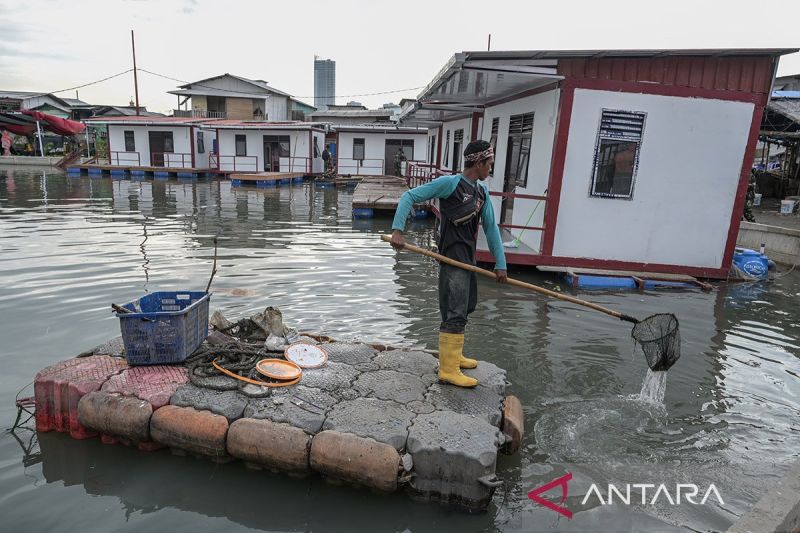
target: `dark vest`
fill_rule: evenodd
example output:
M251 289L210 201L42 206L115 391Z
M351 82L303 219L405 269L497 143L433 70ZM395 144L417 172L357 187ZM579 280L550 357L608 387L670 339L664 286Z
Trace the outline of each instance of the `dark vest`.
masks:
M480 221L481 210L486 200L486 194L484 188L476 182L473 186L467 179L461 179L455 191L448 197L440 200L439 207L441 215L440 234L438 245L439 253L447 257L469 264L475 264L476 244Z

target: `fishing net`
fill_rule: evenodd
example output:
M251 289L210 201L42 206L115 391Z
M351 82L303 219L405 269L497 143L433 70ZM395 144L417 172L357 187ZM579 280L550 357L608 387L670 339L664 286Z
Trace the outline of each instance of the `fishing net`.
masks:
M634 327L631 335L642 348L648 365L652 371L665 371L675 364L680 357L680 335L677 317L672 314L656 314L639 321Z

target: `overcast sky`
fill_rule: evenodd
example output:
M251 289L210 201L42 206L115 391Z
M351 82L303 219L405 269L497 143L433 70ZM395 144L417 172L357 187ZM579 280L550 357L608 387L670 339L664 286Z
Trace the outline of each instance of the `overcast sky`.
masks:
M132 68L130 30L135 30L138 67L180 80L195 81L227 72L250 78L267 80L273 86L313 104L313 55L335 60L337 104L356 99L371 108L417 95L456 51L486 49L488 33L492 35L492 50L557 49L800 47L800 1L745 2L741 1L670 0L665 2L616 0L564 1L415 1L391 2L346 0L277 2L234 0L46 0L18 1L0 0L0 90L55 91L100 79ZM132 73L78 90L81 99L90 103L125 105L134 96ZM178 97L165 93L180 84L142 71L139 76L140 103L153 111L168 112L176 106ZM800 73L800 53L782 57L778 75ZM372 96L350 96L412 88L408 91ZM74 89L57 95L75 98Z

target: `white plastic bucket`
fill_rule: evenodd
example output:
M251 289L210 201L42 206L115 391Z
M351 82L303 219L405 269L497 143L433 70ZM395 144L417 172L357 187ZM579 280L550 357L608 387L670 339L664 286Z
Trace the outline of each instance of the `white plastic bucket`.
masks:
M760 193L755 193L753 202L753 206L760 206L762 197L762 194Z
M781 204L780 211L781 214L792 214L794 208L794 204L795 204L794 200L781 200Z

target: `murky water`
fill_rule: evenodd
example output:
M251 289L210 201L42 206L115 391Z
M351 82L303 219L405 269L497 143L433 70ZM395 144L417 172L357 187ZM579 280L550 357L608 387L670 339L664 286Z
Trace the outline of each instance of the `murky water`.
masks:
M92 531L477 531L725 529L761 495L800 453L800 271L769 284L722 286L711 292L595 292L578 294L635 316L674 311L681 320L682 358L669 373L665 390L658 375L646 382L647 369L641 351L634 352L627 325L585 309L481 280L479 305L467 330L468 353L505 367L525 410L526 435L520 454L498 459L498 474L506 481L486 514L469 515L394 495L330 486L319 479L295 480L227 465L71 439L61 434L3 433L0 439L0 515L7 530ZM395 252L377 238L389 229L389 220L351 221L351 192L302 186L267 190L231 189L229 182L119 181L5 168L0 171L0 417L4 429L15 419L14 396L41 368L119 335L119 326L108 305L134 300L146 291L205 288L211 268L214 235L220 235L218 272L214 280L212 306L235 318L277 304L289 326L323 332L337 338L435 347L438 323L435 263L415 255ZM591 483L715 484L724 500L703 506L581 503ZM568 472L573 473L566 504L575 516L570 520L527 499L527 492ZM431 222L413 224L410 239L425 246L432 242ZM513 276L554 288L554 279L513 271Z

